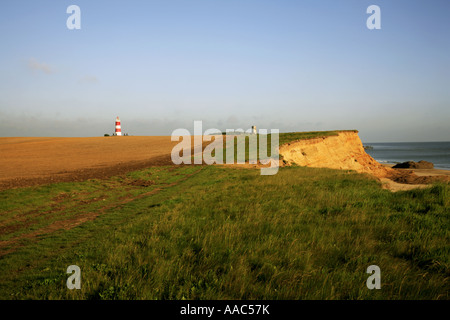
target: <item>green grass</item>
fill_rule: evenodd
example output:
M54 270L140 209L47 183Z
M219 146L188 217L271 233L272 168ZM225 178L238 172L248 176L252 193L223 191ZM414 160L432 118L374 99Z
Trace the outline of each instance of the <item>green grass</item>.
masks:
M394 193L381 189L376 181L365 175L334 170L297 167L281 168L274 176L260 176L260 170L209 166L181 166L152 168L105 180L92 180L80 183L63 183L39 187L4 191L0 193L1 213L0 226L9 226L0 235L0 241L19 239L14 245L0 246L0 299L449 299L450 236L449 185L437 184L428 189ZM23 236L37 230L43 230L53 223L79 217L92 212L102 213L95 218L68 229L59 229L31 238ZM366 268L373 263L381 268L381 290L368 290ZM81 290L69 290L66 286L68 265L78 265L81 269ZM153 181L150 186L135 186L130 181Z
M293 141L310 139L319 138L330 136L334 136L338 135L339 132L359 132L356 130L336 130L334 131L321 131L301 132L281 133L279 134L280 146L286 143L292 142Z

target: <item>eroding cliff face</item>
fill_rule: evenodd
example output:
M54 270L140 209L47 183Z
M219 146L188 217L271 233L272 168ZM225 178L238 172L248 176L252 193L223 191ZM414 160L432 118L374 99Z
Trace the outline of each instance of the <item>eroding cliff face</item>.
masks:
M320 138L301 140L296 141L280 146L280 153L285 161L302 166L328 168L336 169L353 170L363 173L368 173L380 178L386 177L392 175L392 169L383 166L366 153L357 132L339 132L338 136L331 136Z

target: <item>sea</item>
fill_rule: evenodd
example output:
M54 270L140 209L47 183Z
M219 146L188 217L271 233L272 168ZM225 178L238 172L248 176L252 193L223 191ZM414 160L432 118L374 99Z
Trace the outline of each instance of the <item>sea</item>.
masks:
M373 147L365 150L371 157L381 163L394 164L409 161L413 161L417 162L423 160L434 163L434 169L441 169L450 170L450 141L445 142L419 142L375 143L362 143L366 147Z

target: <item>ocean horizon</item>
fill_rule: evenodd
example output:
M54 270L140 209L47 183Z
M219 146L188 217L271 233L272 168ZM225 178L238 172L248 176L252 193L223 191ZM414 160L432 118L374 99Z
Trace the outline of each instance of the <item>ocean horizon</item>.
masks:
M366 152L376 160L381 163L392 164L400 163L408 161L413 161L417 162L422 160L434 163L434 168L439 169L450 170L450 141L440 141L438 142L387 142L367 143L363 143L364 146L368 146L373 147L366 149Z

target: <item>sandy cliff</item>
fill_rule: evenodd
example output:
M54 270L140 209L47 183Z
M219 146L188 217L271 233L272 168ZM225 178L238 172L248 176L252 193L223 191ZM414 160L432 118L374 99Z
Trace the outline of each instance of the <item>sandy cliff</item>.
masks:
M368 173L380 179L384 187L394 191L405 190L424 186L435 181L450 181L450 175L440 175L430 174L417 176L413 170L395 169L382 165L365 152L364 148L357 131L340 131L337 136L330 136L319 138L300 140L294 141L280 146L279 153L283 156L283 160L290 164L294 163L301 166L350 170L362 173Z
M289 163L295 163L301 166L316 167L323 167L337 169L354 170L358 172L371 174L380 178L388 176L392 173L393 169L383 166L366 153L357 131L342 131L336 136L332 136L296 141L280 146L280 153L285 161Z

